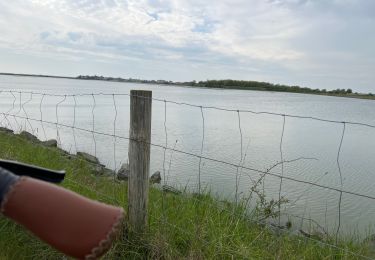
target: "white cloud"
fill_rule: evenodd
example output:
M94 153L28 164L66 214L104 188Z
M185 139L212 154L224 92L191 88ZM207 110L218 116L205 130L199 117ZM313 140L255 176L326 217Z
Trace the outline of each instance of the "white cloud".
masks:
M335 77L325 78L325 87L336 84L335 80L341 71L357 73L361 70L360 76L368 79L367 86L374 80L368 67L374 65L374 53L375 37L373 31L375 24L374 2L365 0L361 2L351 0L339 1L283 0L224 0L218 1L144 0L140 1L132 0L16 0L0 2L0 47L11 52L30 54L37 53L58 59L70 57L76 59L81 55L83 59L100 62L104 59L111 61L131 60L139 62L154 62L161 59L172 67L178 62L182 67L189 66L194 69L199 64L214 66L217 70L206 77L229 75L246 79L250 77L299 84L293 74L311 76L310 85L324 83L321 77L314 75L326 75L327 70L335 71ZM235 69L242 70L248 68L249 73L241 77ZM360 80L353 75L353 82ZM223 73L223 69L231 70ZM180 78L187 79L182 76L175 76Z
M63 44L67 38L63 35L73 32L83 33L82 45L93 46L92 37L105 39L112 38L118 40L122 38L129 41L133 39L158 42L156 44L177 48L189 47L193 44L225 55L267 60L290 59L298 58L301 54L289 49L283 42L293 36L294 30L293 26L295 22L290 18L290 14L285 10L266 5L261 1L255 1L246 8L241 7L241 2L235 6L230 2L217 4L214 0L205 5L197 5L202 9L198 10L191 4L180 4L176 2L165 3L161 2L157 5L142 1L129 1L121 4L115 1L76 1L32 0L22 6L20 1L10 4L5 4L7 10L21 20L16 23L18 31L10 30L6 32L7 38L14 42L36 43L37 37L44 33L50 33L49 41L40 40L40 45L47 44ZM215 24L211 32L193 31L197 26L201 26L208 20ZM27 19L33 22L30 24L26 23ZM279 40L280 44L276 44L275 39ZM52 36L56 39L51 41ZM232 19L240 17L243 19Z

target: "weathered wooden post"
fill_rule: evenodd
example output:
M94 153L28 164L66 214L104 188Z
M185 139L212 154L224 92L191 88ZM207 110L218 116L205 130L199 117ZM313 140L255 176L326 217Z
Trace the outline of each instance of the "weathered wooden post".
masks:
M131 90L130 101L130 137L128 154L129 152L129 165L130 171L128 183L128 214L130 230L139 234L144 233L147 223L148 194L149 184L150 153L151 131L152 94L151 91Z

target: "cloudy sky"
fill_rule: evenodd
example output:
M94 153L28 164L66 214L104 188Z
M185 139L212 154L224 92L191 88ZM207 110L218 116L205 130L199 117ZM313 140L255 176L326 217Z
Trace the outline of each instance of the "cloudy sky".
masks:
M33 73L75 76L81 74L127 77L149 79L164 79L178 81L216 79L233 79L256 80L318 88L349 88L363 92L375 92L375 0L193 0L189 1L175 0L11 0L0 0L0 72Z

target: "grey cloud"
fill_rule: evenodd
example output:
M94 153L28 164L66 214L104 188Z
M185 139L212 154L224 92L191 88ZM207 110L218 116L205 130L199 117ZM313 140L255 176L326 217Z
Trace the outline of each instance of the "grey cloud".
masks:
M363 89L371 88L375 78L373 74L375 52L375 1L334 0L330 1L320 0L221 0L193 1L166 0L149 0L135 1L105 0L25 1L16 0L11 3L5 2L0 3L0 25L2 29L2 50L14 51L19 42L23 46L16 50L27 54L44 51L57 60L62 56L83 57L89 61L105 60L107 64L117 64L110 67L115 70L124 59L137 59L139 69L144 64L149 64L134 74L153 75L151 63L166 67L160 69L158 78L169 78L169 73L163 73L173 66L175 79L186 79L186 69L190 68L195 71L188 74L197 79L231 77L241 79L257 79L295 84L303 84L310 87L341 88L353 87L357 82L361 82ZM60 70L66 71L65 64ZM42 55L34 55L40 59Z

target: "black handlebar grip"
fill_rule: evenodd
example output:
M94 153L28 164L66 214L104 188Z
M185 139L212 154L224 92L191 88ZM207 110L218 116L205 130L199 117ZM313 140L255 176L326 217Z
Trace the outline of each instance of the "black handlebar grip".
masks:
M0 167L6 169L16 175L21 176L27 176L41 180L47 181L53 183L61 183L64 179L65 175L65 171L58 171L32 165L16 161L6 160L0 159Z

